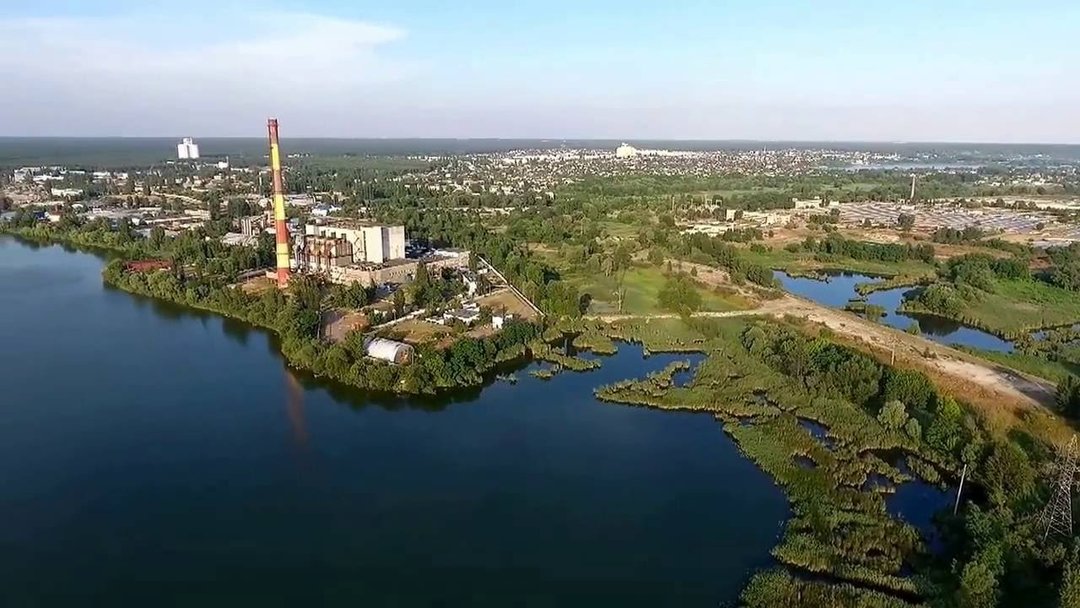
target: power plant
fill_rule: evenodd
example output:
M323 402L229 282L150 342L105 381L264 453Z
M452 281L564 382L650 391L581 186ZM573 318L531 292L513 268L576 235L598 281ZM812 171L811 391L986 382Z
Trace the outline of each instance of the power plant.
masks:
M274 118L269 118L268 123L272 185L272 197L273 213L276 241L276 275L278 287L285 288L288 283L290 272L289 238L286 218L284 188L282 176L278 121Z

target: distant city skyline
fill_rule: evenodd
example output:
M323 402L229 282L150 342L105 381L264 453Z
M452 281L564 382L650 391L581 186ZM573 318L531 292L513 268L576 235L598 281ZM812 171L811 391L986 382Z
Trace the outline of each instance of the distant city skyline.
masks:
M589 3L526 0L511 4L483 1L463 5L426 1L392 3L328 1L306 3L303 9L281 3L194 1L152 8L135 1L81 1L7 7L0 19L0 136L79 136L260 137L268 115L280 118L283 137L395 138L544 138L548 139L1080 143L1080 49L1069 43L1080 20L1080 6L1062 0L875 3L837 0L802 4L773 0L720 3L698 0L676 3L597 0Z

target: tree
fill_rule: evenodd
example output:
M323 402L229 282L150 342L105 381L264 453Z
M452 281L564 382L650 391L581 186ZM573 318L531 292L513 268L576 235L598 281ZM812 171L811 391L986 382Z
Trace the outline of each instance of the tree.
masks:
M1035 490L1036 482L1036 473L1023 449L1014 442L996 442L993 446L984 466L984 474L985 484L991 499L995 504L1002 505L1012 502L1021 502Z
M392 300L394 313L397 318L404 314L405 306L405 296L403 288L399 288L394 292Z
M1080 417L1080 382L1075 376L1069 375L1057 386L1056 403L1058 411L1063 415L1069 418L1075 418Z
M914 227L916 218L914 214L903 214L903 213L898 216L897 223L898 226L901 230L906 232L911 230Z
M922 440L922 429L917 419L910 417L904 426L904 430L908 436L917 441Z
M1073 555L1066 565L1062 576L1062 580L1059 603L1059 608L1080 608L1080 558L1074 548Z
M980 561L974 561L967 564L962 571L960 579L960 586L957 592L957 607L962 608L993 608L997 605L998 591L998 585L996 577L989 567Z
M680 273L669 276L658 294L658 305L663 309L682 314L687 314L699 310L702 304L702 297L693 280L684 273Z
M899 430L907 423L908 416L904 405L901 401L893 400L885 403L879 412L878 419L887 429L894 430Z

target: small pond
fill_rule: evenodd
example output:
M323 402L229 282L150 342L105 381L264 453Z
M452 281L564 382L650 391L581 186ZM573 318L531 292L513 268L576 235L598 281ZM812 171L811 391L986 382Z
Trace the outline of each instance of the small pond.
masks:
M887 312L880 322L897 329L906 330L914 322L918 322L922 335L931 340L948 345L958 345L985 350L1003 352L1013 352L1013 343L987 332L953 321L930 315L899 312L898 309L911 286L873 292L866 299L867 303L880 306ZM843 308L851 299L860 297L855 288L858 284L881 281L876 277L853 273L842 273L828 274L826 280L802 277L793 277L782 271L774 271L774 275L786 290L797 295L834 308Z

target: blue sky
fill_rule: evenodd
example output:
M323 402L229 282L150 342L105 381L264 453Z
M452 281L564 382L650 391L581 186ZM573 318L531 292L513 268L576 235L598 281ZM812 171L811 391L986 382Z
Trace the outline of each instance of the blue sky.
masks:
M367 137L484 137L753 139L1048 142L1080 143L1080 3L1063 1L778 1L550 1L245 3L192 0L149 7L143 2L25 2L0 14L0 79L7 89L0 97L0 135L259 135L266 115L278 115L284 132L296 136Z

